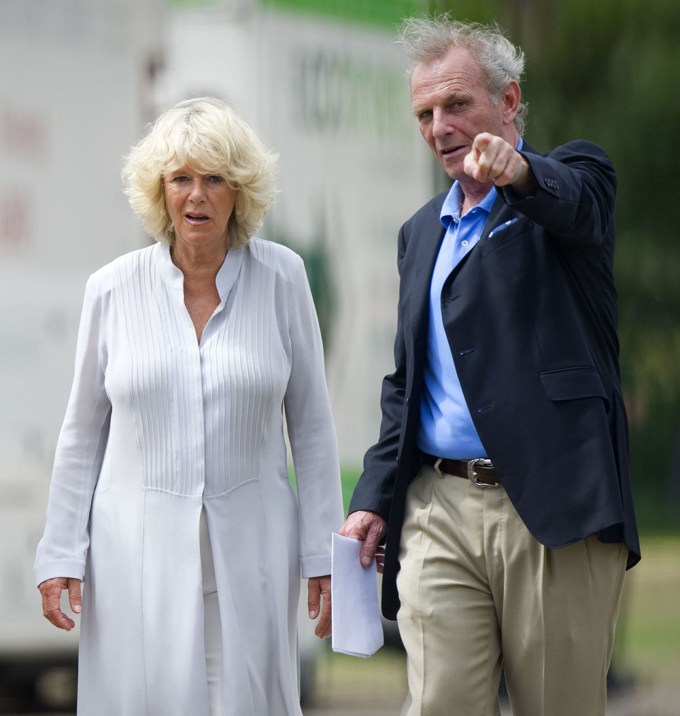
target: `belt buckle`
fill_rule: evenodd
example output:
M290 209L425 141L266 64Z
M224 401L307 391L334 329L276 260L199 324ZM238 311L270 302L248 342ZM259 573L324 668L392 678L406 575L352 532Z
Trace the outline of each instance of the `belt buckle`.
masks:
M493 469L493 464L491 460L487 458L476 458L467 461L467 477L474 485L480 488L492 488L496 487L501 483L490 484L478 481L477 477L476 467L483 469Z

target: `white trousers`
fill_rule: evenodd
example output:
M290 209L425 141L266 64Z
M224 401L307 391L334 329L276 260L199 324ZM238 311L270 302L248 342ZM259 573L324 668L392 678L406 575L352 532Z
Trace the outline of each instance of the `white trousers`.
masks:
M222 712L222 643L221 624L214 566L205 514L202 510L200 525L200 545L203 581L205 649L205 653L209 694L210 716L221 716Z
M502 666L514 715L522 716L605 716L606 677L612 653L627 553L623 544L603 544L595 536L560 549L546 549L530 535L502 487L480 488L462 478L442 475L432 467L425 466L409 488L400 552L401 569L397 581L401 604L397 619L407 654L408 695L402 716L498 716L500 712L497 694Z

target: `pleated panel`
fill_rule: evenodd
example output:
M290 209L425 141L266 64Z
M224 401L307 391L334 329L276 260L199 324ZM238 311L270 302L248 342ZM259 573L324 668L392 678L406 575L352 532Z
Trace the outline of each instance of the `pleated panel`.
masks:
M183 302L183 294L167 285L158 275L156 264L158 246L124 256L118 266L120 283L116 294L119 311L120 336L125 345L111 346L118 360L127 365L127 390L136 428L143 467L145 487L181 494L193 495L202 492L205 474L203 411L200 368L200 354L191 322Z
M213 318L210 334L202 349L208 459L208 481L210 495L226 492L249 480L259 477L261 457L268 446L270 422L280 425L280 412L289 369L280 342L274 301L277 274L247 253L238 280L221 313Z

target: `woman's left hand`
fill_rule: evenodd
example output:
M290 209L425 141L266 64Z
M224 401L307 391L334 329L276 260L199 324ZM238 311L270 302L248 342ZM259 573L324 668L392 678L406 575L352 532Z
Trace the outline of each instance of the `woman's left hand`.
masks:
M309 578L308 583L308 602L309 616L312 620L320 617L314 633L320 638L328 638L331 634L331 577L328 575L319 577Z

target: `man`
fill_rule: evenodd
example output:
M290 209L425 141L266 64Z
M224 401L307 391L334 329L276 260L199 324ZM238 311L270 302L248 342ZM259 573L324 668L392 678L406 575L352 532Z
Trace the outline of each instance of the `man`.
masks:
M406 650L409 694L402 714L488 716L499 713L497 691L502 665L514 713L520 716L604 716L607 678L624 571L640 559L627 468L627 426L619 379L616 302L613 280L615 173L605 153L588 141L572 141L543 156L522 139L526 108L520 100L524 55L495 29L441 18L406 20L401 38L411 64L411 103L423 137L454 184L404 223L398 238L400 286L394 372L383 380L381 404L383 415L379 440L369 451L341 533L363 540L361 563L370 563L384 535L383 613L397 619Z

